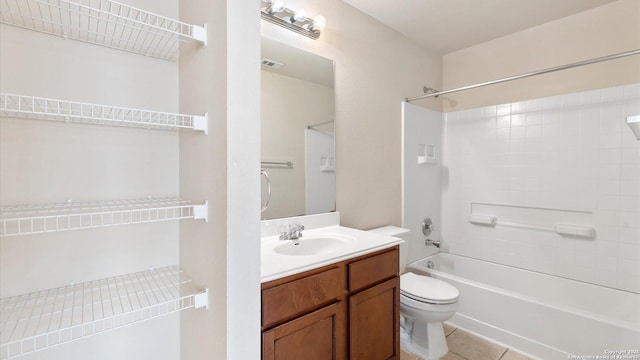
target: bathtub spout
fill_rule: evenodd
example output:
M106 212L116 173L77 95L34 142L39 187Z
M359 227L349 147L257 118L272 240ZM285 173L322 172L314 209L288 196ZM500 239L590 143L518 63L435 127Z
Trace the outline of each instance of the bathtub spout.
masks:
M432 240L428 239L426 239L425 244L427 246L432 245L436 247L436 248L440 248L441 244L441 241Z

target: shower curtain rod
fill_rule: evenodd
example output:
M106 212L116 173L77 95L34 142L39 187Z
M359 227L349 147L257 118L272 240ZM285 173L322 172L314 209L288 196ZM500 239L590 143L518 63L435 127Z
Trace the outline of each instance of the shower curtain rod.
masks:
M573 68L596 63L634 55L640 54L640 49L630 51L592 59L577 62L565 65L549 68L500 79L457 88L449 90L441 91L428 94L411 98L406 98L405 101L410 102L417 100L433 97L461 91L468 90L504 82L530 77L567 69Z

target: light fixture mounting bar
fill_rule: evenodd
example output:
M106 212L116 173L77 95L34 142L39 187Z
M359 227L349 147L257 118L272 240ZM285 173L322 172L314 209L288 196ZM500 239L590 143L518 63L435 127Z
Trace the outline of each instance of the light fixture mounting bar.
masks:
M321 32L319 29L309 30L312 27L314 20L308 17L300 21L291 21L295 13L286 7L283 11L271 14L269 11L269 7L261 7L261 18L264 20L283 27L302 35L306 36L315 40L319 38Z

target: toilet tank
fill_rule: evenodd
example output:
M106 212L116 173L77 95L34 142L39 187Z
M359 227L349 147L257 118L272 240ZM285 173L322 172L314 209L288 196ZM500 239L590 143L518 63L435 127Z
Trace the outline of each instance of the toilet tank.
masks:
M408 236L412 230L395 226L385 226L383 227L375 228L367 231L374 232L383 235L392 236L401 238L405 240L400 246L400 273L404 273L408 258Z
M369 230L368 231L390 236L399 237L404 239L409 234L411 230L404 228L393 226L384 226L382 227L376 228Z

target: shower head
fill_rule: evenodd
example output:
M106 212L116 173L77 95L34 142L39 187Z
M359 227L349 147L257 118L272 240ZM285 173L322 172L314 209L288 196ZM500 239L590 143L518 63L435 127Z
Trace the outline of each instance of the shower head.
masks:
M638 140L640 140L640 115L636 115L634 116L627 116L626 121L627 123Z
M423 88L423 92L426 94L432 94L437 93L440 91L430 87L424 86ZM440 95L436 95L435 98L436 98Z

